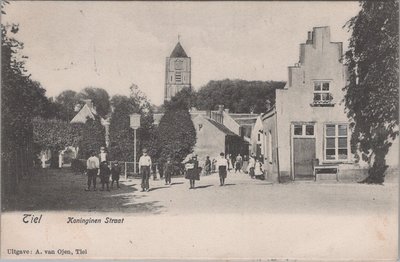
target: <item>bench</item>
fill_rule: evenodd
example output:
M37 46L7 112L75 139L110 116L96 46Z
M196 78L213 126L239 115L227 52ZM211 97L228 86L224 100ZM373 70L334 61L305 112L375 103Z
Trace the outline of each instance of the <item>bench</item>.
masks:
M313 162L313 171L314 181L316 181L317 180L318 170L335 170L336 177L336 181L339 181L338 175L339 173L339 166L336 164L319 164L319 159L314 159Z

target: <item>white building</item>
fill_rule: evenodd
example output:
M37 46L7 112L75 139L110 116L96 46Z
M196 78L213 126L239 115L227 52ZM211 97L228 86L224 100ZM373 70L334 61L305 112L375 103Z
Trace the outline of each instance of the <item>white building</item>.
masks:
M355 180L366 172L356 172L362 170L362 165L355 163L350 148L350 135L349 121L345 112L343 87L344 89L347 79L347 69L342 62L342 42L331 42L329 27L315 27L312 32L308 32L308 38L306 43L300 44L300 62L288 68L288 80L284 89L276 90L276 103L269 112L263 114L263 132L265 136L265 165L269 178L274 181L293 180L300 178L312 177L314 164L318 161L320 165L337 165L339 169L339 178L345 178L351 174Z

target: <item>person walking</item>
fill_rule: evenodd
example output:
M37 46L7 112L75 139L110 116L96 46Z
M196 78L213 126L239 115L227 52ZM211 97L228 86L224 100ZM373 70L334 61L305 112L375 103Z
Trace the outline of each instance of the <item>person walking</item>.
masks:
M111 171L111 177L112 179L111 184L111 188L113 188L114 181L115 182L116 182L118 190L120 188L119 181L121 170L119 166L118 162L116 162L112 164Z
M224 153L222 151L220 154L220 158L217 159L217 163L216 163L219 174L220 182L220 186L223 186L225 182L226 176L227 178L228 160L224 157Z
M106 161L103 161L100 165L100 178L102 186L103 187L99 190L102 191L104 191L104 185L106 185L107 191L110 191L109 186L110 174L111 172Z
M188 189L194 189L195 187L195 180L200 180L198 170L199 170L198 165L197 156L195 155L193 155L191 159L185 163L186 174L185 178L189 180L190 182L190 188Z
M139 160L139 173L141 174L142 180L141 186L142 188L142 192L146 191L147 193L149 190L149 186L150 170L152 163L150 156L147 155L147 149L143 149L142 152L143 153Z
M93 183L93 190L96 191L96 181L99 170L99 159L96 157L94 149L90 151L90 156L87 160L87 172L88 178L87 185L87 189L84 190L86 191L90 191L91 184Z
M247 174L248 173L247 169L248 171L248 167L249 161L247 155L244 155L243 160L242 171Z
M255 160L255 156L256 155L252 154L249 159L248 170L249 174L251 178L254 178L254 170L256 162Z
M238 170L240 174L243 160L240 154L238 154L237 158L236 156L235 167L235 174Z
M165 163L163 168L164 172L165 180L165 185L170 185L171 183L171 178L174 172L174 167L170 157L169 156L166 163Z
M211 161L209 157L210 156L206 156L205 165L204 167L205 175L210 175L211 173Z

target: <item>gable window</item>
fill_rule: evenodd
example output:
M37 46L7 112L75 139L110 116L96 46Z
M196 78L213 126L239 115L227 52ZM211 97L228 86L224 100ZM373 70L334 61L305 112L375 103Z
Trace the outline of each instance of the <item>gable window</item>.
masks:
M182 81L182 76L181 72L176 72L175 75L175 79L176 83L181 83Z
M329 81L315 81L314 84L314 92L313 105L316 106L331 106L333 105L332 101L333 99L330 88L331 88L330 83Z
M349 149L348 132L348 124L325 124L325 160L348 160Z

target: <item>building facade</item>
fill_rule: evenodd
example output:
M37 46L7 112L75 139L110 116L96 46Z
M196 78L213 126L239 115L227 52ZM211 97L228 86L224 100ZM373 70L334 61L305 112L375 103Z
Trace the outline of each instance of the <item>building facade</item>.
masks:
M315 27L308 35L306 43L300 44L300 62L288 68L288 81L284 89L276 91L276 103L272 110L263 115L263 132L266 138L266 157L265 165L271 179L277 181L287 179L293 180L313 176L313 161L317 161L321 164L331 164L338 165L341 171L354 168L355 164L350 149L350 130L348 120L342 100L344 96L344 89L347 79L347 69L342 62L342 42L331 42L329 27Z
M175 47L170 56L166 58L165 88L164 91L164 100L169 101L177 93L186 87L191 88L191 58L187 56L185 51L179 41Z

